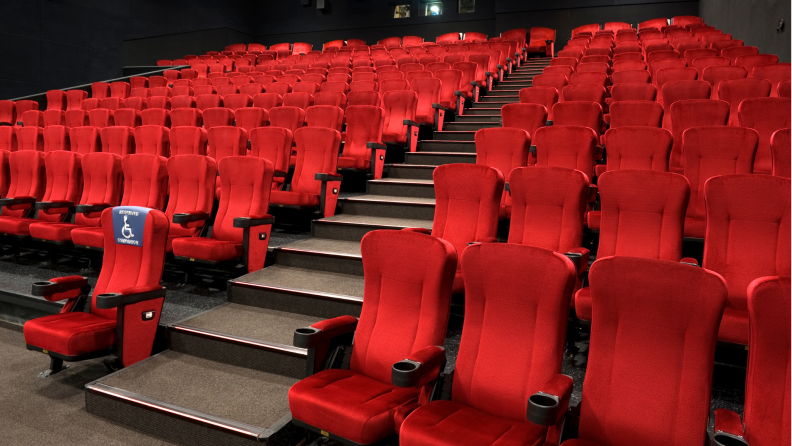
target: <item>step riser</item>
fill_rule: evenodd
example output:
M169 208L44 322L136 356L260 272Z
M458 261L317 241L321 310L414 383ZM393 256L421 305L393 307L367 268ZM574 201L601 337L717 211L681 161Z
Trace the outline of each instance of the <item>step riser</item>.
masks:
M404 197L421 198L434 198L434 189L432 185L416 184L405 183L401 184L397 184L385 182L381 183L369 182L367 188L369 194Z
M500 96L485 96L480 98L480 103L489 103L493 102L502 103L506 103L519 102L519 96L508 96L502 95Z
M170 330L170 348L175 351L223 363L300 379L305 376L306 361L305 357L272 350L263 349L223 340L174 330Z
M496 115L494 114L500 115L500 108L494 110L490 107L484 109L482 108L469 108L463 111L465 115Z
M472 139L469 141L459 141L453 144L428 141L424 141L418 146L417 151L422 153L433 152L443 152L466 153L474 153L476 152L474 140ZM471 134L472 138L475 138L475 134Z
M244 286L229 281L228 294L229 302L280 311L295 312L324 319L347 315L359 316L362 302L330 300L318 295L300 294L264 288ZM294 284L299 288L302 284Z
M402 218L424 220L432 220L434 215L434 206L421 206L397 203L376 203L360 201L339 201L340 207L339 214L346 214L363 215L383 217Z
M322 238L338 240L356 241L360 241L365 234L373 230L382 229L397 229L399 228L362 225L328 224L320 222L315 222L313 228L314 236L318 238Z
M363 275L363 270L362 259L358 258L345 258L305 252L280 250L276 249L274 253L275 263L280 266L322 271L345 274L356 275Z
M449 124L444 126L445 129L451 131L475 131L479 130L483 128L490 128L499 127L501 123L496 123L491 123L484 124L480 123L479 124L473 123L454 123L453 125Z
M433 155L429 154L425 155L421 155L406 153L405 159L407 163L421 165L431 165L436 166L455 163L464 163L475 164L476 160L475 157L467 156L443 155Z
M505 105L519 102L519 100L516 100L512 102L480 102L472 105L469 110L473 109L488 108L488 109L495 108L500 108Z
M500 115L486 116L468 116L462 115L464 116L456 116L456 123L479 122L489 122L496 123L496 127L500 126L501 117Z
M467 133L445 132L435 132L434 137L436 140L453 141L474 141L475 137L475 133Z
M418 179L433 180L433 169L418 168L412 167L390 166L387 171L387 175L389 178L410 179Z

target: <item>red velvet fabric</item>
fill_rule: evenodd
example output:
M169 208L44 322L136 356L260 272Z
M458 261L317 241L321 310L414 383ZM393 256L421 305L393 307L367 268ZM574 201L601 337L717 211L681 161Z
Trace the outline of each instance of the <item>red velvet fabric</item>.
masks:
M44 195L46 184L46 179L44 167L45 163L45 157L44 153L37 151L28 150L13 152L7 154L9 172L8 187L6 197L33 197L39 202ZM20 207L14 206L2 208L2 215L5 217L23 217L30 207L29 205Z
M610 129L628 126L638 126L661 127L664 111L662 106L659 102L640 100L630 100L626 101L617 101L610 104L609 111Z
M741 344L749 344L747 302L747 290L750 283L761 276L790 275L790 203L790 179L763 175L744 174L720 176L710 179L704 187L707 217L704 257L702 266L723 276L726 281L729 291L727 305L719 335L720 340Z
M476 153L476 164L492 167L500 171L504 178L508 178L513 169L527 165L531 140L529 134L524 130L518 128L503 127L499 128L487 128L478 130L475 135ZM499 216L502 220L511 214L511 196L504 191L501 197Z
M509 127L522 129L528 133L529 137L533 137L535 130L546 125L548 115L548 111L544 105L529 103L513 103L504 105L501 110L503 123L503 127ZM535 159L529 156L529 164L535 163Z
M580 126L558 126L554 125L537 129L534 136L533 143L536 147L536 166L550 166L576 169L586 174L588 178L592 178L594 174L594 159L597 140L596 134L591 128Z
M704 269L669 261L616 256L598 259L592 266L589 275L593 307L593 319L590 349L581 405L579 438L612 446L623 446L639 444L700 444L705 436L710 404L710 395L717 328L725 302L726 288L721 277ZM653 382L651 399L646 397L646 382ZM588 444L579 441L565 444Z
M647 127L631 126L612 128L606 132L604 137L608 151L607 170L646 170L667 171L669 156L673 139L670 132L664 129Z
M206 155L208 140L208 135L206 130L202 128L194 126L180 126L171 128L170 135L170 156L193 154L194 155Z
M773 169L771 174L787 178L792 177L791 167L792 161L790 160L792 153L790 149L791 144L790 141L790 128L777 130L771 137L770 143Z
M215 196L215 182L217 178L217 163L209 157L197 155L179 155L170 158L167 163L169 194L168 206L165 213L171 221L174 214L189 212L201 212L210 213ZM174 238L181 237L191 237L197 234L197 228L185 228L178 224L171 223L169 227L167 250L172 251L171 243Z
M547 119L552 121L553 117L552 112L552 106L559 101L560 92L553 87L530 87L521 89L519 93L520 103L530 103L542 105L546 108L548 115Z
M728 120L729 112L729 105L726 101L705 99L686 99L674 102L670 108L670 128L665 127L673 132L673 146L671 151L670 170L676 173L682 173L684 156L682 149L683 134L688 128L701 126L726 125Z
M346 137L342 156L338 160L338 167L368 169L371 161L371 150L366 147L368 142L382 143L382 139L385 116L382 108L373 106L349 105L346 111ZM380 166L379 175L374 177L381 177L382 171Z
M24 326L24 334L26 343L53 352L69 356L77 356L108 349L116 343L116 321L88 313L78 312L68 312L37 318L27 322Z
M790 98L749 98L742 101L738 108L738 113L740 126L752 128L758 132L759 138L753 169L753 173L766 174L772 174L772 158L770 146L770 137L778 130L790 127L792 118Z
M734 126L739 126L739 107L743 100L750 98L765 98L769 97L772 85L770 81L763 79L732 79L721 81L718 87L718 91L719 99L726 101L730 104L730 110L729 125Z
M704 198L704 188L706 181L715 176L722 175L751 173L758 142L758 133L751 129L727 126L702 126L688 129L683 135L683 152L685 157L684 174L691 186L691 194L686 214L685 237L704 238L704 225L706 218L706 214Z

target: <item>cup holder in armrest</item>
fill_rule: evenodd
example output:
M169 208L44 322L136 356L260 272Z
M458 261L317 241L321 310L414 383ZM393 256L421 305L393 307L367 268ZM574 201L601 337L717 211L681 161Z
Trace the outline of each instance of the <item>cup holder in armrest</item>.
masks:
M539 392L530 396L527 407L527 417L530 422L544 426L551 426L555 424L558 418L558 410L560 403L557 397L547 394Z
M399 387L413 387L419 376L417 372L421 364L417 362L406 359L395 363L392 367L392 376L391 380L393 384Z
M97 295L95 300L97 308L102 309L109 309L118 307L123 299L123 295L118 293L103 293Z
M740 437L722 432L715 433L713 436L712 446L748 446L748 443L741 437Z
M32 287L31 294L34 296L42 296L50 294L54 294L52 292L53 285L56 285L56 282L48 281L41 281L32 283Z
M314 346L314 342L311 338L317 334L321 332L321 330L317 328L311 327L303 327L295 329L293 340L293 346L301 348L309 348Z

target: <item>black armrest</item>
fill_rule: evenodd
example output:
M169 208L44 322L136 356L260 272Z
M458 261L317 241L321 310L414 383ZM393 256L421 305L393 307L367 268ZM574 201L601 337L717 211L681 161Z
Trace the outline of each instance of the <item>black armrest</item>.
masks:
M165 297L166 290L162 288L160 289L125 295L118 293L104 293L96 296L96 306L100 309L109 309L121 306L135 303L156 298Z
M552 44L553 42L553 40L548 40L550 39L544 41L546 42L544 43L548 44Z
M325 173L316 173L315 176L315 180L320 181L334 181L342 180L343 176L339 174Z
M464 93L460 91L456 90L454 93L454 95L462 97L464 97Z
M90 213L103 211L105 209L112 207L112 205L108 204L83 204L75 206L75 213Z
M174 223L179 224L208 220L210 218L210 214L205 212L198 212L194 213L182 213L174 214L172 218Z
M506 183L505 184L505 190L506 192L510 192L510 187L508 182Z
M369 149L383 150L388 149L386 145L374 142L368 142L365 146Z
M502 70L503 69L505 68L500 64L496 64L496 66L497 68Z
M61 282L61 283L49 281L34 282L32 285L31 294L34 296L45 296L72 290L88 287L88 279L84 277L81 278L83 279L66 282Z
M476 86L478 86L478 83L475 81L471 81L470 84L475 87Z
M419 125L419 124L413 121L408 119L404 119L403 121L403 125L413 126L414 127L418 127Z
M240 217L234 218L233 223L233 227L238 228L248 228L256 226L266 225L270 225L275 223L275 218L271 216L268 216L264 218Z
M546 122L546 126L551 126L553 125L553 121L551 120L547 120Z
M511 57L508 57L506 58L507 62L511 62L512 61Z
M446 361L445 351L443 347L435 346L429 346L415 353L408 358L395 363L392 367L391 383L398 387L413 387L417 385L425 375L444 365Z
M492 73L488 71L485 71L485 75L488 76L492 76Z
M17 124L19 126L24 126L24 122L22 121L18 121Z
M582 258L582 254L579 253L567 252L562 255L564 255L570 259L574 265L575 269L575 271L578 271Z
M32 204L36 202L35 197L14 197L12 198L6 198L0 199L0 207L19 205L26 204Z
M537 154L537 147L535 145L531 145L529 148L529 153Z
M60 200L62 201L35 202L34 207L35 209L40 210L58 208L65 208L74 206L74 202L72 201Z
M329 342L332 338L351 333L356 330L358 319L350 316L342 316L328 320L319 322L312 325L319 325L320 327L311 326L296 329L294 333L293 346L300 348L312 348L323 343Z
M450 111L450 109L445 107L444 107L438 103L433 103L431 108L444 110L446 111Z
M274 172L273 177L278 178L284 178L287 176L287 172L281 170L277 170L277 168Z

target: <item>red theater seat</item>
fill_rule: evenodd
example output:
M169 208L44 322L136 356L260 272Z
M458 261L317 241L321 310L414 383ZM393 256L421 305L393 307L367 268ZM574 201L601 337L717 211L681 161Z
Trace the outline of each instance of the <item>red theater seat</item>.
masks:
M776 131L771 137L770 143L773 167L772 174L778 176L788 178L792 177L790 169L792 155L790 137L790 129L788 128Z
M291 131L287 129L278 127L261 127L252 129L249 133L249 137L251 146L250 156L266 159L272 163L274 168L274 173L272 185L272 189L280 190L284 184L285 178L289 168L290 156L293 140L293 135Z
M119 154L122 157L135 152L135 148L134 133L134 129L127 127L115 126L117 127L108 127L100 130L100 138L103 152Z
M215 197L215 183L217 176L217 163L211 158L201 155L176 155L167 160L169 194L168 204L166 214L171 222L168 234L167 252L172 250L172 240L179 237L192 237L197 236L204 225L205 221L209 219ZM182 223L173 222L174 214L190 214L191 217L181 217L186 221Z
M684 157L682 147L683 135L686 130L692 127L719 125L726 125L728 121L729 105L726 101L706 99L684 99L672 103L669 111L670 117L670 126L674 139L669 165L670 172L682 173Z
M343 152L338 158L338 169L352 169L366 172L370 178L377 179L382 177L385 159L386 147L382 142L383 128L385 117L382 108L368 105L352 105L347 107L346 114L346 138Z
M418 100L418 94L411 90L396 90L387 92L382 95L382 104L384 111L384 123L382 139L383 142L403 145L405 149L411 152L415 152L417 147L419 126L415 119Z
M791 103L789 98L749 98L742 101L738 108L739 126L755 129L759 135L759 142L754 162L753 173L770 174L772 170L772 159L770 145L770 137L778 130L790 127L792 118L790 114Z
M61 313L30 320L24 326L25 341L28 349L46 352L52 359L48 374L60 372L63 361L76 361L115 354L119 357L110 366L117 368L128 366L148 357L151 353L165 294L164 288L159 285L163 269L168 220L161 211L138 207L117 207L103 211L101 217L105 246L101 272L92 297L87 296L91 288L86 278L77 276L55 278L45 284L37 283L33 285L33 293L52 301L67 300ZM88 312L79 311L85 298Z
M135 153L149 154L167 157L169 156L169 138L170 130L165 127L157 125L143 125L135 128L135 142L136 146Z
M748 295L752 281L765 276L790 276L790 179L766 175L743 174L719 176L709 179L704 186L707 217L703 267L722 276L726 282L728 293L726 305L720 325L718 340L745 345L755 342L749 333L749 311ZM779 406L777 411L765 414L776 418L781 410ZM749 370L749 381L756 370ZM782 316L780 307L777 314ZM751 395L747 393L746 398L750 399ZM754 354L752 350L749 361Z
M513 169L526 166L528 162L531 143L530 135L523 129L512 127L502 127L500 128L487 128L478 130L475 134L476 158L476 164L495 168L503 175L504 179L508 179ZM509 193L503 192L500 203L499 214L500 219L511 219L511 199Z
M170 148L170 156L189 155L200 155L205 156L207 152L208 134L206 130L202 128L194 126L176 126L171 129L169 134Z
M313 431L322 431L355 444L374 444L398 432L400 423L409 412L427 400L428 390L445 362L445 354L442 348L450 306L450 287L457 264L457 255L449 243L431 236L409 232L380 230L368 233L362 239L361 252L366 273L365 299L359 320L348 315L315 323L309 329L298 329L295 333L295 345L318 352L325 352L336 336L355 337L349 369L326 369L313 374L325 361L320 353L316 362L308 364L308 377L294 385L289 392L289 404L295 424ZM402 364L406 358L420 363L414 374L393 384L392 371L394 364ZM413 262L418 255L424 262ZM300 335L310 331L312 335Z
M706 270L675 262L629 257L615 256L598 259L592 266L589 276L594 311L589 355L581 405L578 439L564 441L563 446L593 446L647 444L700 444L705 441L709 411L717 326L724 304L726 291L722 278ZM643 384L653 382L653 397L647 398ZM697 396L691 399L680 400L679 395Z

